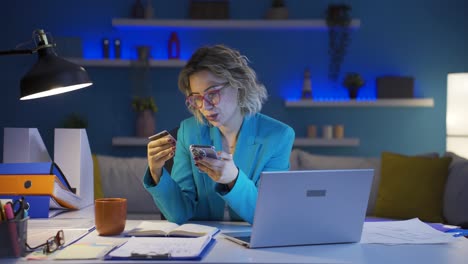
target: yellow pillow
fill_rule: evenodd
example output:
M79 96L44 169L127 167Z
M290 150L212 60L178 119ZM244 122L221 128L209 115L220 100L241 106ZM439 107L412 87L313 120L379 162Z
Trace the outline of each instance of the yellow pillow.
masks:
M94 154L92 155L93 161L94 179L94 197L95 199L99 198L103 198L103 193L101 179L99 164L97 158L98 157Z
M432 222L443 222L443 216L442 211L444 189L451 159L447 157L440 158L436 157L407 156L384 152L381 158L381 179L374 214L379 217L402 219L408 219L417 217L423 221Z

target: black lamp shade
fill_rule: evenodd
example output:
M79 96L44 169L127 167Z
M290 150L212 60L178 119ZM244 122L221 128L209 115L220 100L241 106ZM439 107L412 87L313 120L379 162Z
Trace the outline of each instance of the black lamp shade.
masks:
M55 53L52 47L48 47L43 49L38 50L38 60L29 71L21 80L20 84L21 94L20 100L25 100L38 98L53 95L83 88L91 85L92 83L86 71L83 67L77 65L59 57Z

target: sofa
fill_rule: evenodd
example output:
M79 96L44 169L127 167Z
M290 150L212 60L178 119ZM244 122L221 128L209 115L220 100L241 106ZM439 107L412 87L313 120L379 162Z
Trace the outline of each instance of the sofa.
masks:
M374 169L374 176L367 208L366 215L371 216L406 219L410 217L418 217L430 222L441 222L454 225L468 226L468 160L448 151L439 157L439 153L425 153L413 156L407 156L391 153L382 153L381 157L360 157L321 155L317 155L298 149L293 149L290 160L292 170L352 169ZM416 205L431 207L436 203L440 204L440 211L437 207L436 210L442 218L431 221L435 217L428 217L424 219L424 215L411 212L395 212L385 212L390 207L404 206L413 202L412 200L422 200L417 194L419 188L431 201L421 201ZM394 178L398 179L401 184L393 188L391 193L384 194L386 186ZM431 181L423 181L424 174L432 174L436 177ZM397 203L396 205L385 205L385 200ZM438 166L445 160L447 167ZM385 176L385 182L382 181L382 176ZM411 191L401 191L406 188ZM413 198L401 201L407 197ZM438 186L433 186L436 181ZM425 190L429 188L429 194ZM395 158L400 159L395 162ZM420 163L419 168L416 163ZM411 189L407 185L412 185ZM414 211L419 211L416 207ZM393 197L402 197L398 199Z
M365 157L318 155L298 149L293 149L290 158L291 170L353 169L374 169L374 176L367 209L366 216L382 216L388 218L406 218L392 215L386 215L376 211L376 207L379 203L379 191L382 181L382 168L384 168L385 182L389 178L396 178L401 174L409 173L403 181L410 182L417 173L408 168L419 162L423 162L425 169L430 169L427 164L441 163L437 161L450 161L446 167L439 169L443 175L446 170L446 175L441 178L436 175L439 182L435 187L439 193L434 204L436 204L439 200L442 212L440 221L436 218L437 222L442 222L457 225L468 225L468 160L460 157L453 153L446 153L441 157L436 153L427 153L410 157L397 154L384 154L380 157ZM127 197L129 218L136 217L147 219L160 219L161 215L152 198L143 187L141 182L147 166L147 159L138 157L128 158L115 157L102 155L94 155L95 173L95 197ZM400 158L409 162L402 168L404 173L393 173L396 175L389 175L388 165L392 165L389 158ZM424 179L417 187L423 191L428 188L424 186L435 181L431 180L426 183ZM401 188L391 190L390 196L398 196ZM434 199L431 194L437 191L430 191L430 198ZM381 163L385 157L385 164ZM412 202L405 200L405 204ZM422 171L424 175L429 173ZM393 165L390 169L395 169Z
M147 167L147 159L139 157L126 158L102 155L93 155L94 167L94 188L95 198L106 197L121 197L127 199L127 210L129 219L161 219L161 215L150 194L144 188L142 184L142 180Z

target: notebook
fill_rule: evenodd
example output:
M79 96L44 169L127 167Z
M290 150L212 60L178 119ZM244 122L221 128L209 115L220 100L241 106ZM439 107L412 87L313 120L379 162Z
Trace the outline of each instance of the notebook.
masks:
M258 189L258 195L251 232L237 232L223 233L225 238L250 248L285 246L319 244L344 243L359 242L361 237L363 225L374 173L372 169L363 170L320 170L263 172L261 178Z

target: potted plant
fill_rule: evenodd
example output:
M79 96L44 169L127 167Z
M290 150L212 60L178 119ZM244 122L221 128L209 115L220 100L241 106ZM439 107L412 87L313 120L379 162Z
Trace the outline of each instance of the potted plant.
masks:
M347 73L343 81L343 86L347 88L349 93L349 97L352 99L356 99L358 94L359 89L365 84L365 81L359 73L350 72L352 73Z
M154 112L155 114L158 109L156 105L153 97L134 97L132 101L132 107L135 112L137 112L136 129L136 137L146 137L150 136L154 134L156 129Z
M338 80L341 68L341 65L344 59L346 52L347 47L350 41L350 27L351 19L349 15L351 8L349 5L341 4L330 4L327 9L326 14L326 22L328 27L329 37L329 48L328 52L330 57L329 66L329 79L335 82Z
M76 113L70 113L63 121L63 128L82 128L86 129L88 125L88 124L87 120L83 117Z

